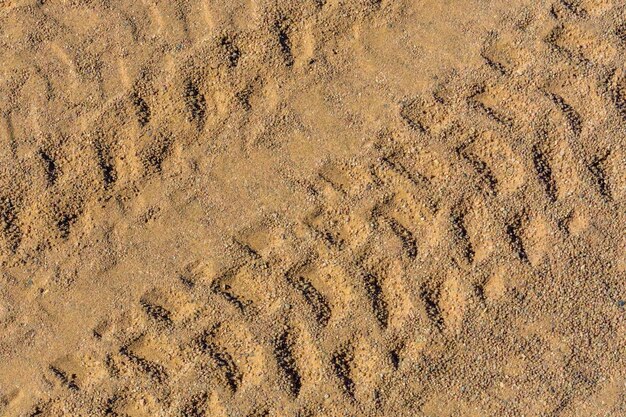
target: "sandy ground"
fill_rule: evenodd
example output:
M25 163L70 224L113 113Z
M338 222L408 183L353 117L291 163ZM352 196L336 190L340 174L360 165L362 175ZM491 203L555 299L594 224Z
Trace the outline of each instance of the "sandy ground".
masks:
M0 0L0 416L626 416L626 3L620 0L232 0Z

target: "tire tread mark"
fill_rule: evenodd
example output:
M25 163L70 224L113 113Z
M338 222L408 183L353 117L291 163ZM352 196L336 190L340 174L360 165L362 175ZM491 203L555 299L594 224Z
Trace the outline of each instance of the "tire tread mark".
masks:
M400 116L408 126L412 130L422 133L426 133L428 131L424 125L414 113L413 107L417 104L414 100L412 101L406 102L401 106L400 111Z
M241 52L235 43L234 39L231 37L226 35L221 38L220 44L226 56L228 63L229 68L235 68L238 64L241 56Z
M188 403L184 406L180 412L180 417L206 417L206 407L209 399L209 395L205 392L196 395L190 399Z
M490 119L503 126L507 128L513 128L513 120L512 118L501 113L483 103L476 99L476 96L483 94L487 89L483 86L477 86L467 99L471 107L483 113Z
M576 137L580 136L582 129L582 119L579 113L560 96L558 94L550 92L546 93L551 100L561 111L564 115L572 131Z
M12 200L7 197L3 198L0 198L0 222L1 228L0 230L4 236L8 244L8 248L11 253L15 253L17 250L22 240L22 232L18 222L18 217L16 208Z
M474 260L475 252L471 243L467 229L465 221L466 214L460 210L455 210L452 214L451 220L453 233L458 243L461 247L463 255L469 264L472 264Z
M429 319L430 319L437 329L442 330L444 327L444 321L441 309L439 305L437 300L438 296L438 292L425 287L423 287L421 291L420 295L425 305L426 313Z
M526 263L529 263L529 259L522 237L522 232L523 220L522 216L518 216L506 225L506 234L508 238L510 246L517 255L520 260Z
M363 281L366 292L371 302L374 315L382 329L387 328L389 315L387 303L384 298L383 290L382 289L379 278L375 275L369 272L363 271L362 276Z
M211 290L216 294L220 295L227 301L234 305L240 312L245 313L247 308L253 303L248 300L244 300L232 292L229 284L224 283L223 280L232 276L236 273L236 270L232 270L223 275L215 280L211 285Z
M131 94L132 103L135 111L135 115L140 126L143 127L147 125L150 121L151 117L151 111L147 103L141 95L136 91Z
M211 340L215 331L219 325L205 332L197 340L199 348L202 352L206 353L223 372L228 386L233 393L237 392L242 382L243 375L230 354L224 350L219 348L218 345Z
M308 280L301 276L296 274L291 273L287 275L287 281L297 290L301 293L307 303L310 307L317 322L321 327L325 327L328 323L331 317L331 309L327 300Z
M333 354L331 360L332 367L337 377L340 381L344 392L349 397L354 400L355 398L355 383L351 375L352 369L353 353L351 347L344 347Z
M616 28L614 32L617 37L622 44L626 44L626 22L621 24Z
M610 154L608 152L602 156L596 157L588 166L588 168L595 180L598 191L603 198L609 201L612 200L612 196L610 184L608 178L606 171L605 165L606 161Z
M551 165L547 156L536 144L532 150L533 162L539 181L541 182L549 200L554 203L557 198L558 192L555 180L552 171Z
M55 160L51 154L42 149L39 150L39 155L42 161L45 171L46 175L46 179L49 186L53 186L58 178L58 169L57 164Z
M608 94L614 106L622 119L626 122L626 95L621 91L620 86L620 82L626 83L626 80L618 78L614 70L605 82L606 88L608 90ZM623 26L623 30L624 42L626 42L626 22Z
M117 174L116 170L112 161L112 157L110 148L101 141L95 141L94 144L95 152L96 150L97 161L101 171L104 184L106 190L117 180Z
M550 33L544 39L546 43L558 53L564 56L569 60L579 65L587 66L591 64L591 61L580 53L576 53L558 44L558 40L565 31L565 27L562 23L554 27ZM553 7L552 12L553 16L557 19L560 19L559 15Z
M491 58L483 51L482 53L481 51L481 56L487 65L488 66L497 72L501 75L505 76L510 75L510 71L501 63L496 61Z
M56 225L62 239L67 239L71 231L72 226L78 219L78 214L71 212L61 212L57 218Z
M560 3L569 11L574 15L579 18L587 18L588 14L587 10L581 6L579 1L575 0L560 0Z
M285 331L278 336L274 341L274 353L278 366L282 373L287 387L289 391L294 397L298 397L302 386L302 382L293 353L293 344L292 337L288 331Z
M386 220L394 234L401 240L403 248L407 255L411 259L415 259L417 255L417 242L413 234L405 227L394 219L390 217L386 217L385 221Z
M274 25L274 30L275 30L279 46L284 59L285 65L290 68L294 63L294 58L292 48L292 43L290 38L289 33L290 26L285 18L279 18Z
M457 154L464 159L469 162L478 175L483 189L490 195L497 195L497 191L498 181L494 174L487 164L477 156L468 150L467 147L472 143L471 142L460 146L457 150Z
M197 85L189 79L185 85L184 98L188 114L188 120L196 125L199 131L203 129L206 119L206 100L204 95L200 91Z
M72 375L68 376L65 372L54 366L50 366L49 368L52 373L61 381L64 386L70 390L75 391L79 391L79 388L75 381L75 376Z
M381 160L382 165L390 169L394 172L403 177L409 180L410 182L419 187L430 184L430 182L427 178L420 174L411 172L398 161L392 159L391 157L385 156Z
M173 324L171 312L165 308L157 304L153 303L149 301L145 298L141 298L139 303L148 316L157 322L165 325L169 326Z
M119 415L115 410L116 403L121 400L120 396L119 396L115 394L105 400L103 405L102 406L102 414L106 416L109 416L116 417Z
M154 173L161 173L162 171L164 162L170 154L172 146L172 138L162 134L158 134L150 144L141 152L140 156L145 170Z
M164 383L168 379L168 375L166 369L161 365L138 356L129 350L129 346L123 346L120 350L120 354L126 358L132 363L137 366L140 370L149 376L150 378L159 383Z

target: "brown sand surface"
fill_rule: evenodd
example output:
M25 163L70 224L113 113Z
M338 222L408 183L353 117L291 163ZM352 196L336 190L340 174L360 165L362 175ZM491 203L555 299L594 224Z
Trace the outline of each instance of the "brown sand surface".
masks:
M0 0L0 416L444 416L626 416L626 1L613 0Z

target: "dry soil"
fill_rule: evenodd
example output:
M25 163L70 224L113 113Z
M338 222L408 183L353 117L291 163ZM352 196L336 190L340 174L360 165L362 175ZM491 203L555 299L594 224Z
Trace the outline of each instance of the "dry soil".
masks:
M617 0L0 0L0 416L473 416L626 417L626 1Z

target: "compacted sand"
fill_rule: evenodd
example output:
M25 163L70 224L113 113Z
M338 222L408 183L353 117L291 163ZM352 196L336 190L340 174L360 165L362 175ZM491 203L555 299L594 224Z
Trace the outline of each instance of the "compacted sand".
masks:
M0 0L0 416L626 416L626 2L613 0Z

